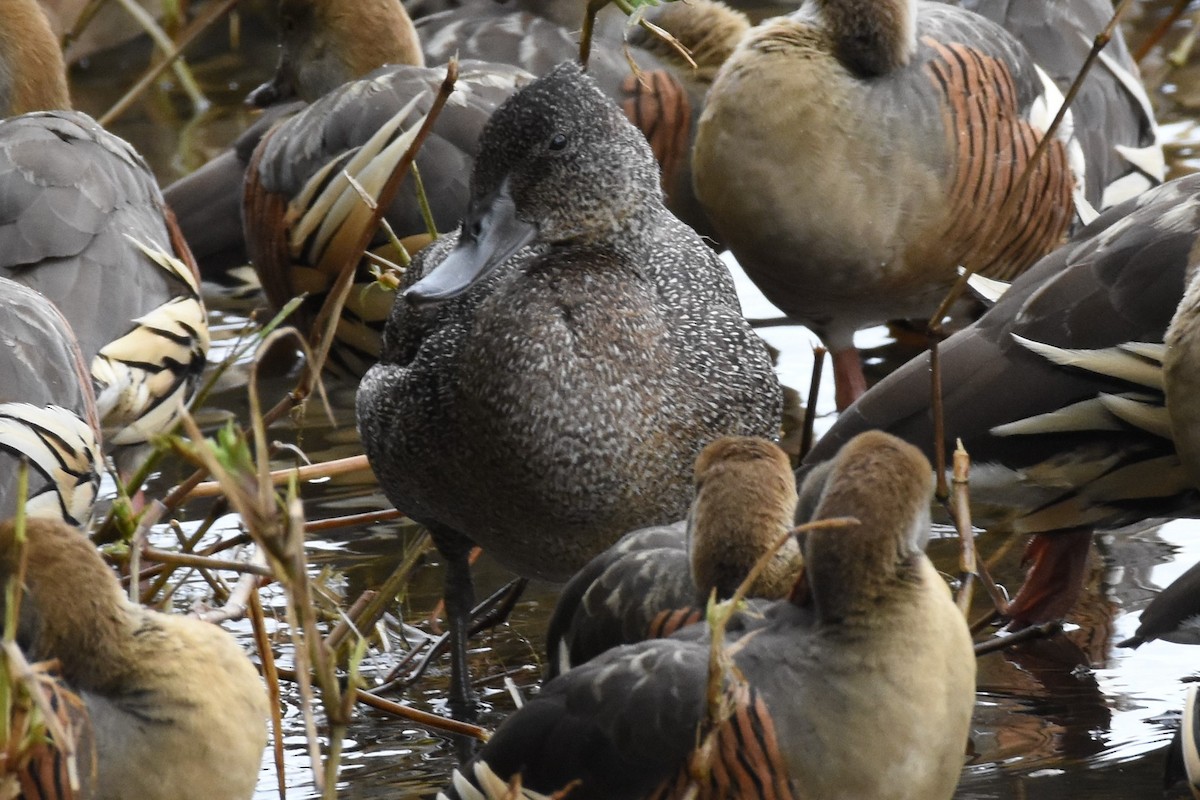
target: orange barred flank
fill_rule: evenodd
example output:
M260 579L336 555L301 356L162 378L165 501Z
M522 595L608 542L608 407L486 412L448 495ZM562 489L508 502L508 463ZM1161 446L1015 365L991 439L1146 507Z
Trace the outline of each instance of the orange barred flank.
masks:
M658 613L651 622L647 634L647 639L664 638L671 635L682 628L699 622L704 618L702 609L691 607L672 610L665 610Z
M279 128L273 128L263 138L255 150L245 174L244 195L244 216L248 257L254 265L264 292L274 308L282 308L297 294L291 280L292 261L288 243L289 221L286 217L288 203L285 196L267 191L261 184L259 162L266 151L268 142Z
M926 66L930 78L941 91L948 150L954 167L947 200L949 211L942 239L950 259L992 279L1011 280L1063 241L1071 221L1073 180L1063 142L1054 140L1039 159L1019 198L1001 221L998 213L1025 171L1042 135L1020 116L1012 76L1002 63L962 44L944 44L927 37L922 41L940 55Z
M674 186L679 170L687 161L690 144L691 104L685 89L678 79L664 69L627 76L621 90L630 96L621 104L625 115L645 136L661 169L661 184L667 190Z
M61 727L70 741L69 749L58 743L48 739L35 743L21 754L16 766L16 775L21 791L21 797L27 800L72 800L77 797L91 797L95 783L95 745L91 726L86 707L81 699L59 682L35 667L38 689L43 692ZM71 789L72 766L68 759L74 759L74 770L79 782L79 792Z
M731 709L729 717L718 723L716 728L701 736L700 743L685 765L671 778L650 795L650 800L671 800L688 797L698 800L727 800L731 798L755 798L761 800L801 800L791 790L788 770L779 749L773 722L766 706L753 688L742 682L726 688L726 708Z

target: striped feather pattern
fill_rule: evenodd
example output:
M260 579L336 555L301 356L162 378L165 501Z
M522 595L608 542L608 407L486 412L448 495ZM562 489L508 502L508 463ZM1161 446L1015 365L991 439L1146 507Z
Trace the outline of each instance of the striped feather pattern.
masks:
M445 76L445 69L392 65L335 90L273 129L258 145L247 170L243 203L247 249L269 301L277 310L303 292L309 295L290 321L307 334L314 323L322 303L347 258L347 248L358 238L376 197L416 135ZM416 161L436 230L447 231L457 222L466 204L474 144L491 111L529 76L519 69L463 60L455 89ZM338 325L328 365L340 373L360 377L379 357L383 329L395 295L377 284L368 260L362 261ZM411 174L402 184L384 219L409 248L428 242L427 225L419 207L415 182ZM381 233L375 241L387 261L401 260Z
M679 80L666 70L656 70L628 76L622 84L622 90L627 96L621 104L626 116L646 137L661 168L664 191L669 192L679 179L681 171L687 168L691 141L693 108L687 92Z
M95 745L87 709L80 697L55 678L35 666L37 689L42 692L47 705L55 714L59 728L68 742L55 741L51 736L35 743L22 754L15 771L23 800L69 800L91 797L95 781Z
M97 405L110 445L127 445L145 442L154 434L166 431L173 425L203 371L210 343L206 315L195 277L187 265L161 248L132 240L134 245L154 264L184 284L188 291L174 297L135 320L133 330L102 347L91 363L92 375L97 387Z
M994 212L1013 193L1043 134L1020 116L1016 88L1009 70L1002 62L964 44L945 44L927 36L922 41L938 55L925 65L929 76L940 92L952 177L948 200L949 210L944 233L948 250L957 261L990 278L1010 280L1063 241L1071 220L1073 178L1062 141L1054 140L1035 166L1009 221L997 219ZM978 220L977 211L994 215Z
M686 626L700 622L704 617L703 610L695 607L661 611L651 622L645 638L664 638Z
M720 800L727 798L757 798L761 800L799 800L790 787L787 765L780 751L771 714L755 689L742 680L726 688L724 707L729 715L708 732L683 768L649 796L649 800Z
M42 408L26 403L0 403L0 449L27 458L31 469L30 492L26 505L27 514L60 520L80 527L87 522L99 488L100 474L104 461L94 428L68 409L53 405Z

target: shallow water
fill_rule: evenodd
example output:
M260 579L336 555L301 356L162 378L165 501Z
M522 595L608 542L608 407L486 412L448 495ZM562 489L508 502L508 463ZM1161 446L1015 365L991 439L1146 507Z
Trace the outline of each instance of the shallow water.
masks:
M1200 528L1190 520L1103 534L1096 539L1091 587L1066 637L981 659L974 733L957 798L1160 798L1164 752L1178 718L1185 684L1198 662L1200 650L1155 641L1135 652L1112 647L1136 628L1138 613L1158 589L1200 558ZM176 92L157 93L113 127L145 153L164 183L193 168L246 124L248 116L236 106L241 96L265 76L275 58L254 5L243 16L242 50L230 54L225 34L209 37L196 68L217 106L194 122ZM347 733L338 794L350 798L430 797L456 762L448 738L376 711L363 710ZM540 670L542 632L555 597L553 586L533 586L506 625L475 642L473 670L488 708L481 723L494 727L514 706L504 678L526 695L535 688ZM314 570L328 570L326 583L349 600L386 577L418 532L411 526L393 523L345 529L310 540L309 553ZM1151 54L1146 74L1162 86L1154 91L1176 174L1198 170L1200 79L1194 66L1164 74L1161 48ZM299 445L313 462L358 453L353 421L353 386L329 383L335 425L313 402L304 417L275 425L271 437ZM440 593L440 573L431 554L384 625L385 650L375 641L363 670L369 681L378 680L417 636ZM115 57L97 58L74 76L76 104L100 113L140 71L146 49L136 44ZM368 475L358 474L304 485L306 517L316 519L378 509L387 505ZM763 337L780 351L779 371L785 383L806 394L815 335L793 325L763 329ZM286 696L284 778L291 798L316 796L295 695ZM983 535L979 546L1002 583L1017 585L1019 544ZM246 419L245 369L226 379L204 413L212 420L224 412ZM228 353L246 319L237 311L213 311L214 363ZM447 676L439 664L406 697L419 708L442 710ZM882 371L903 357L882 329L861 333L860 346L871 348L874 367ZM958 544L950 537L936 539L930 549L946 574L954 573ZM508 580L503 570L483 560L478 571L481 596ZM276 797L277 769L267 753L256 798ZM193 579L175 597L180 608L208 597L207 585ZM1136 31L1148 30L1170 3L1162 0L1144 4ZM292 386L292 378L264 377L261 388L269 403ZM743 286L747 317L775 316ZM829 379L822 392L820 431L832 423ZM282 613L282 595L268 588L263 595L267 609ZM1179 23L1166 45L1173 47L1193 23ZM157 490L172 485L180 475L164 474L154 480ZM249 625L238 622L227 627L248 640ZM224 531L236 529L235 517L222 519ZM198 520L206 509L196 506L189 515Z

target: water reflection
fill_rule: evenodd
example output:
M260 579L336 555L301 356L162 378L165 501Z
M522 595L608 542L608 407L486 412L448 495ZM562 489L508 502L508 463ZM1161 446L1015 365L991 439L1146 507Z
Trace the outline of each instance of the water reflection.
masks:
M1182 704L1184 680L1196 669L1198 650L1158 641L1134 651L1114 650L1111 644L1134 633L1138 612L1159 589L1200 558L1200 528L1192 521L1142 526L1097 537L1090 585L1064 637L981 658L974 733L957 799L1014 798L1140 798L1160 796L1163 754ZM194 167L230 140L248 121L239 99L270 71L275 55L264 20L271 3L243 4L243 49L230 55L225 31L208 36L196 70L217 107L193 122L171 94L152 97L114 127L144 152L164 183ZM339 793L347 798L428 797L442 784L455 758L446 738L375 711L364 710L348 733ZM472 669L487 707L482 723L495 726L515 705L505 679L519 692L531 692L539 679L543 630L555 596L553 587L533 586L507 625L475 642ZM345 529L314 538L309 545L313 568L333 576L328 583L349 601L387 576L418 534L414 526L390 523ZM1147 61L1147 77L1163 87L1152 95L1160 109L1174 174L1200 169L1200 130L1193 118L1200 103L1196 66L1168 72L1160 47ZM397 605L383 623L363 670L369 680L381 679L427 626L426 617L437 604L442 583L432 551ZM298 445L315 461L359 452L353 422L353 385L329 382L333 422L312 402L302 414L273 427L272 437ZM97 114L113 101L145 62L146 48L136 44L114 56L95 58L74 78L74 97L79 106ZM367 476L359 473L303 486L307 516L314 519L381 508L386 502ZM763 337L780 352L778 370L784 382L807 394L815 335L792 325L763 329ZM290 798L315 797L296 696L286 697L284 778ZM228 414L245 419L248 354L222 381L202 415L210 424ZM1021 543L982 535L979 546L1000 583L1017 586ZM882 328L861 332L856 340L881 370L907 355ZM418 707L440 711L449 676L439 663L406 696ZM214 314L214 361L231 352L247 321L240 311ZM933 556L947 576L957 572L958 541L948 536L932 543ZM509 575L484 558L478 570L480 596L504 584ZM775 316L745 281L739 281L748 317ZM818 432L833 422L832 384L827 372L819 406ZM1172 3L1162 0L1144 3L1138 30L1148 30ZM276 797L277 774L268 753L256 797ZM275 398L293 386L286 373L262 380L263 397ZM175 599L183 606L208 595L205 583L188 583ZM283 600L277 590L266 589L263 598L269 614L283 615ZM216 528L228 535L237 523L226 516ZM181 476L166 473L156 479L160 490ZM1182 23L1166 45L1172 48L1190 23ZM249 637L248 624L230 625L237 635ZM981 596L974 602L977 616L987 603Z

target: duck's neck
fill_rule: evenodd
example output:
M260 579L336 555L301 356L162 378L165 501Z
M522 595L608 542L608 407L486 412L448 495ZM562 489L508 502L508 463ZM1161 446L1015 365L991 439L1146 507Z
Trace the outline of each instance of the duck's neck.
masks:
M0 0L0 117L8 117L33 111L66 109L70 108L65 65L59 45L48 20L36 0Z
M879 76L904 67L916 52L917 0L810 0L815 3L821 18L834 41L835 55L847 69L862 77Z
M352 74L347 79L358 78L385 64L424 65L424 57L416 30L402 3L397 0L369 0L358 5L359 14L342 16L340 24L349 25L352 29L345 41L352 42L353 46L347 48L347 56Z
M860 526L846 530L813 531L808 534L805 549L805 578L810 588L818 616L823 622L842 625L870 625L877 619L879 610L918 575L919 560L924 558L923 553L904 546L900 539L880 532L865 521Z
M115 577L83 534L60 523L30 519L27 545L26 592L21 604L21 641L35 659L59 659L66 682L78 689L109 693L119 687L137 656L133 653L137 620L136 608L125 598ZM7 524L0 532L0 544L13 553L11 527Z
M804 551L806 577L820 619L828 623L870 625L881 619L880 612L888 600L916 583L925 559L924 548L929 535L932 480L930 464L916 448L880 431L870 431L853 438L839 453L825 483L815 515L815 519L854 518L858 522L846 528L816 529L808 533Z

